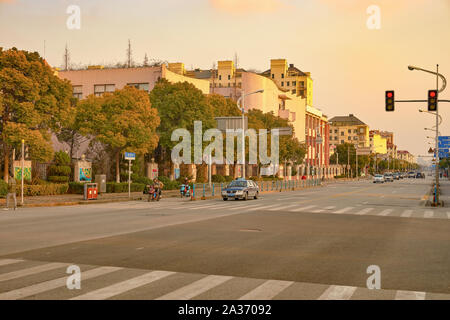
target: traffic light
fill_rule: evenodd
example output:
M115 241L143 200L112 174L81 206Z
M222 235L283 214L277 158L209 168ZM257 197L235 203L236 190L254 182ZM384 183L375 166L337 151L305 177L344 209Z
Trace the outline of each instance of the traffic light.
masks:
M385 98L385 108L387 112L391 112L394 111L394 91L386 91Z
M429 90L428 93L428 111L437 111L437 108L438 94L437 90Z

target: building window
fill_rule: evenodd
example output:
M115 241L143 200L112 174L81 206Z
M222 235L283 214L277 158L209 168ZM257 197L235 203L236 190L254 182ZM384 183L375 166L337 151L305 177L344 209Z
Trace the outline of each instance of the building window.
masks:
M286 84L288 86L290 86L290 82L288 80Z
M149 83L129 83L126 85L131 86L132 86L140 90L143 90L148 92L149 90Z
M304 81L301 81L300 83L301 87L304 87Z
M240 88L241 88L242 85L240 81L238 84L239 89Z
M342 136L344 136L344 132L342 130L341 135Z
M341 140L341 144L344 144L344 140Z
M354 136L356 137L353 138L355 141L358 140L358 137Z
M349 135L348 138L349 142L351 139L351 137Z
M292 81L292 85L295 86L296 86L296 81Z
M296 89L293 89L292 92L292 94L296 94Z
M281 76L281 78L284 78L284 73L282 73Z
M272 79L274 79L274 74L272 74Z
M330 133L331 135L332 131L330 128Z
M219 80L221 80L221 75L219 75Z
M338 136L334 136L336 137L333 139L337 141L338 140Z
M284 82L281 82L281 86L284 86Z
M228 76L228 80L230 80L231 79L229 74Z
M95 96L101 96L106 92L114 92L115 88L115 85L113 84L103 84L99 85L94 85L94 92Z
M338 133L338 130L336 129L335 128L334 133Z
M223 87L222 86L221 82L220 84L219 82L219 88Z
M348 134L351 134L351 129L348 129Z
M357 133L357 129L354 129L354 133L356 134Z
M360 128L360 133L364 133L364 128Z
M81 85L79 86L73 86L73 97L74 97L80 100L82 97L82 87Z

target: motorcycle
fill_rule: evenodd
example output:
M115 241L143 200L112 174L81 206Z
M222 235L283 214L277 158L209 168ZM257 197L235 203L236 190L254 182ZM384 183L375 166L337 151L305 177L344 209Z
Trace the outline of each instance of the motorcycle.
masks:
M152 186L151 185L148 191L149 196L148 201L159 201L160 199L160 194L159 190L155 188Z
M187 184L182 184L180 188L180 192L181 198L186 197L190 197L190 186Z

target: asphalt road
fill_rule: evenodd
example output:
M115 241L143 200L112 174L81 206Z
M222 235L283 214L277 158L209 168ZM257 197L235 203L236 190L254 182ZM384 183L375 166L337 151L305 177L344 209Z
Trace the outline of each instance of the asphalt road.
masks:
M3 211L0 215L0 299L63 299L77 297L84 299L239 299L396 299L450 299L450 208L428 208L423 206L430 179L408 179L376 185L369 181L332 183L326 186L298 191L264 194L257 200L239 201L162 199L159 203L135 202L64 207L22 209L17 211ZM86 277L81 290L69 290L65 287L66 269L69 264L78 264ZM372 265L380 266L382 290L366 290L367 268Z

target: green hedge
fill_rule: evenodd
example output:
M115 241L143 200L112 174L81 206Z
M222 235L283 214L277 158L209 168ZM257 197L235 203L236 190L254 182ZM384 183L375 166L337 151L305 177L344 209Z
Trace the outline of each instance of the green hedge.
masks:
M69 182L69 186L68 193L75 194L83 194L84 192L84 184L86 183L76 182Z
M0 180L0 197L6 197L6 196L8 192L8 183L1 179Z
M107 182L106 185L106 192L109 193L121 193L128 192L128 183L126 182L119 183L113 182ZM146 185L141 183L131 183L131 192L143 192Z
M69 177L67 176L49 176L48 179L48 181L56 183L67 183L69 181Z
M37 196L42 195L40 196L49 195L59 195L67 193L69 186L66 182L66 184L57 183L59 184L47 183L49 184L39 185L24 185L24 195L27 196ZM17 191L20 192L20 190Z
M63 166L55 165L51 165L49 168L49 176L70 176L71 172L71 167L69 166Z

